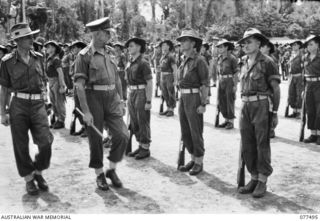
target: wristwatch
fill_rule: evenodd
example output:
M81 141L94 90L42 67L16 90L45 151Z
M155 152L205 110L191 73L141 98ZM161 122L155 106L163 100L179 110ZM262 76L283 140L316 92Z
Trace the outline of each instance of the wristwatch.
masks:
M146 104L151 104L151 101L146 101Z

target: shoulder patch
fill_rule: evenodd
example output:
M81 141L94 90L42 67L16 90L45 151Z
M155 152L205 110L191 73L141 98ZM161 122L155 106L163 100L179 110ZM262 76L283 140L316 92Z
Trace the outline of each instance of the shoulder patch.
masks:
M86 47L79 52L80 55L84 55L88 53L90 49L90 47L88 46Z
M5 61L9 60L14 57L14 53L11 53L7 54L0 60Z

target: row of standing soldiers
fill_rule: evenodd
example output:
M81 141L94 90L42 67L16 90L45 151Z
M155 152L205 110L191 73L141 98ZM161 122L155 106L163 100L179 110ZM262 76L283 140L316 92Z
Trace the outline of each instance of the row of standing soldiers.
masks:
M272 173L270 145L270 133L278 123L277 113L280 100L280 78L278 66L270 54L270 42L258 29L248 28L236 47L237 54L233 55L234 48L232 43L224 39L217 42L218 57L210 61L207 46L193 29L184 29L178 39L180 49L176 56L170 53L174 48L173 42L166 40L159 43L162 53L159 64L155 64L155 70L160 73L160 81L162 93L168 109L160 113L169 117L173 115L176 104L175 87L180 93L178 110L181 132L181 141L188 151L191 159L186 165L181 165L178 169L191 175L197 175L203 171L203 160L205 152L203 133L203 116L209 101L210 75L218 80L218 107L226 121L218 127L233 128L235 94L240 80L240 91L242 103L240 117L241 150L240 154L251 176L251 181L245 186L238 189L241 194L252 193L254 197L264 197L267 180ZM139 144L136 150L127 154L140 160L150 157L151 132L150 123L152 103L153 77L150 64L144 54L147 48L146 40L136 37L131 38L123 45L116 43L118 47L115 59L106 45L111 41L114 30L109 18L102 18L85 25L92 34L92 40L88 45L78 42L74 45L76 58L72 67L75 99L75 113L78 113L89 140L90 152L89 167L95 169L97 186L102 190L108 190L109 186L105 178L109 178L115 187L122 188L122 183L116 172L117 165L122 159L129 141L129 134L127 126L123 120L127 104L130 129ZM12 38L17 42L17 49L2 58L0 73L1 95L1 120L2 124L11 126L14 151L19 174L26 179L26 189L29 194L38 194L38 188L48 191L48 186L41 172L50 166L52 138L45 106L47 84L49 84L50 100L53 104L53 111L58 120L51 126L55 129L63 128L65 117L65 95L67 87L62 63L59 59L59 45L53 41L46 42L46 66L43 54L31 50L33 43L33 36L40 31L31 31L28 24L22 23L11 27ZM309 53L304 62L304 76L306 87L305 96L308 119L308 127L311 131L311 136L304 141L320 143L320 112L319 91L320 77L319 36L310 36L305 42ZM103 152L103 139L102 132L105 128L111 136L111 146L108 158L109 162L108 169L104 173ZM40 151L33 161L30 156L28 149L29 129ZM126 56L120 52L125 48L129 51L129 62L123 62ZM6 99L10 91L13 96L8 109Z

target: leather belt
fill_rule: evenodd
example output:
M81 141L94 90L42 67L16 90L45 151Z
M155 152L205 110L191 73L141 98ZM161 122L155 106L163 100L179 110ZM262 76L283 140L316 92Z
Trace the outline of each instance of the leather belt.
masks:
M172 74L172 72L161 72L162 75L167 75Z
M113 84L111 85L90 85L86 86L86 89L101 91L110 91L115 89L115 85Z
M264 100L268 99L268 96L266 95L254 95L250 96L241 96L242 101L245 102L253 102L257 101Z
M146 87L146 85L131 85L129 86L130 90L134 90L145 89Z
M299 73L295 74L291 74L292 77L301 77L302 75L302 73Z
M306 77L306 81L309 82L319 82L320 81L320 77Z
M220 79L234 78L233 77L235 76L231 75L219 75Z
M201 91L197 88L191 88L189 89L180 89L181 94L195 94L200 92Z
M32 100L39 100L43 99L43 98L42 94L32 94L17 92L15 92L14 95L15 97L23 99Z

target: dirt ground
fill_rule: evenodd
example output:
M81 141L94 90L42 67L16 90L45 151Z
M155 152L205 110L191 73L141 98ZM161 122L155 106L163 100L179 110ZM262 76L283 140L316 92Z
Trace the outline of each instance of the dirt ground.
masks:
M216 96L216 88L212 88L213 95L205 116L205 124L204 135L206 152L204 162L204 172L196 177L192 177L185 173L178 172L176 166L179 144L180 132L177 109L173 118L162 117L158 115L160 99L154 99L151 124L152 130L152 157L144 161L138 161L125 157L118 169L118 173L124 184L124 188L120 189L111 188L107 193L96 189L94 170L88 168L89 156L88 140L84 138L70 136L68 130L73 104L72 99L68 98L68 114L66 124L67 129L53 131L54 138L51 168L43 173L50 186L50 192L43 192L37 197L26 195L24 180L19 177L16 169L11 138L10 129L0 125L1 136L0 143L0 213L133 213L320 213L319 173L320 163L320 146L303 144L298 142L300 124L298 120L284 119L284 115L287 93L287 81L281 84L282 92L281 107L279 111L279 125L276 131L276 138L272 140L272 163L274 171L268 182L268 194L262 199L254 199L249 195L238 195L236 180L240 135L238 129L238 118L235 123L236 129L229 131L214 128L214 123ZM239 94L236 104L237 117L239 115L240 101ZM32 154L37 150L30 140L30 147ZM138 147L134 140L133 148ZM306 137L310 132L306 131Z

